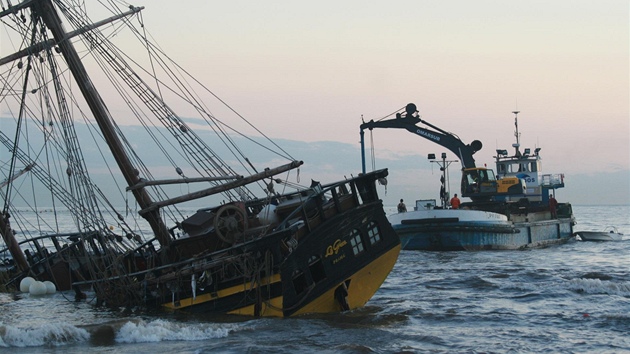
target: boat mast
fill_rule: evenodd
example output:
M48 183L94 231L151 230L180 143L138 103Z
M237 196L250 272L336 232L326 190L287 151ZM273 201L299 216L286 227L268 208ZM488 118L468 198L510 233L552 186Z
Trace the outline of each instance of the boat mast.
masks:
M138 170L133 167L132 163L115 131L110 114L105 106L101 97L95 88L72 43L68 38L58 14L50 0L38 0L32 4L35 13L40 16L53 35L69 67L103 135L105 140L115 159L128 185L133 186L139 182ZM158 242L164 247L169 245L171 241L168 231L159 214L159 209L154 209L142 215L150 225ZM141 209L147 209L153 202L147 191L143 188L131 190Z
M517 156L517 157L521 155L520 152L519 148L520 146L520 135L518 131L518 120L517 116L520 111L514 111L511 113L514 113L515 117L515 131L516 143L512 145L515 149L515 156Z
M17 267L20 271L24 271L29 268L28 263L16 239L15 239L13 231L10 226L8 218L9 217L8 213L0 215L0 233L6 244L10 252Z

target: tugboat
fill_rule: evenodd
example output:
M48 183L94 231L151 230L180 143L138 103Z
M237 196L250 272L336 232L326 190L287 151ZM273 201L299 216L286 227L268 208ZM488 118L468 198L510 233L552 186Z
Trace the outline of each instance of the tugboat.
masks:
M506 250L541 247L565 242L572 237L575 221L570 203L558 203L549 196L558 189L564 187L564 174L543 174L539 147L532 152L528 147L521 152L517 116L519 112L515 112L516 139L514 155L508 156L507 150L497 150L496 161L497 174L491 169L476 166L473 155L482 148L482 143L476 140L466 145L456 136L420 118L415 104L410 103L392 119L364 122L360 125L363 168L365 172L364 129L395 128L404 129L448 149L458 156L462 165L461 196L470 198L471 202L464 202L456 209L448 208L447 203L440 207L422 200L417 201L414 210L388 215L389 220L400 237L405 250L451 251L458 250ZM444 197L444 178L440 189Z
M139 7L106 5L115 14L103 21L90 23L85 3L72 3L59 0L28 0L1 10L3 33L13 33L17 38L3 43L0 64L2 68L2 112L12 112L12 118L4 118L0 135L0 154L9 168L2 186L2 211L0 222L2 268L1 285L10 291L27 278L53 282L59 290L74 289L78 300L92 293L96 303L105 306L280 317L351 310L363 306L381 286L395 264L401 247L399 238L388 221L375 184L387 176L387 169L362 174L331 183L314 182L309 186L298 185L301 161L293 158L163 53L147 33ZM185 203L193 201L204 206L191 213ZM128 50L129 39L136 39L141 50ZM70 222L60 223L61 214L70 215ZM114 208L116 197L125 207ZM42 205L51 212L41 214ZM90 69L102 69L95 76ZM126 49L115 45L119 39Z
M577 240L582 241L602 242L613 241L623 241L624 234L618 231L616 227L612 226L608 226L602 231L576 231L575 234Z

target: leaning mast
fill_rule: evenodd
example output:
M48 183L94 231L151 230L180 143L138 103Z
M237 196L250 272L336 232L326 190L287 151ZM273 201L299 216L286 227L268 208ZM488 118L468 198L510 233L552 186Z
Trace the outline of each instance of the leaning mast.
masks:
M519 149L520 147L520 134L518 130L518 118L517 116L520 111L513 111L515 122L515 132L514 134L516 139L516 143L512 145L515 149L515 156L520 156L521 154Z
M140 180L137 169L135 169L118 136L115 132L110 113L105 106L101 97L95 88L73 45L64 29L60 18L53 5L51 0L37 0L32 3L32 8L35 16L39 16L52 33L58 46L68 65L103 135L105 140L115 159L128 185L132 186L137 184ZM163 247L168 246L171 241L168 231L156 208L142 214L151 227L156 238ZM141 209L147 209L154 203L144 187L131 190ZM131 13L139 12L142 8L132 8Z

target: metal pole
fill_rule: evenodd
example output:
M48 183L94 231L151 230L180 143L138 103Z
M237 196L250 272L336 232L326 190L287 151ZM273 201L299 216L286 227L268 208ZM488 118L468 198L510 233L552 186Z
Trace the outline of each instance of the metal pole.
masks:
M362 173L365 174L366 172L365 154L364 143L364 131L362 128L360 131L360 143L361 151L362 169Z

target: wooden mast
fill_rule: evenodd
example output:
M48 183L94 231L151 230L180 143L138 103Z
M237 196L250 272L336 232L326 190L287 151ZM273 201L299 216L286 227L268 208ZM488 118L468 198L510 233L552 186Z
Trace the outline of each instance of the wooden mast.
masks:
M132 163L115 131L110 114L105 106L101 97L95 88L72 43L67 37L60 18L50 0L40 0L33 3L33 9L42 19L53 35L80 89L117 163L128 185L132 186L137 184L140 180L137 170L133 167ZM142 215L150 225L156 238L163 247L169 246L171 240L168 231L156 208ZM141 209L148 209L153 203L152 199L144 188L131 190Z
M8 221L9 215L2 214L0 217L0 233L6 244L9 251L10 252L17 267L21 271L25 271L29 269L29 266L24 254L19 246L19 245L10 226L9 219Z

